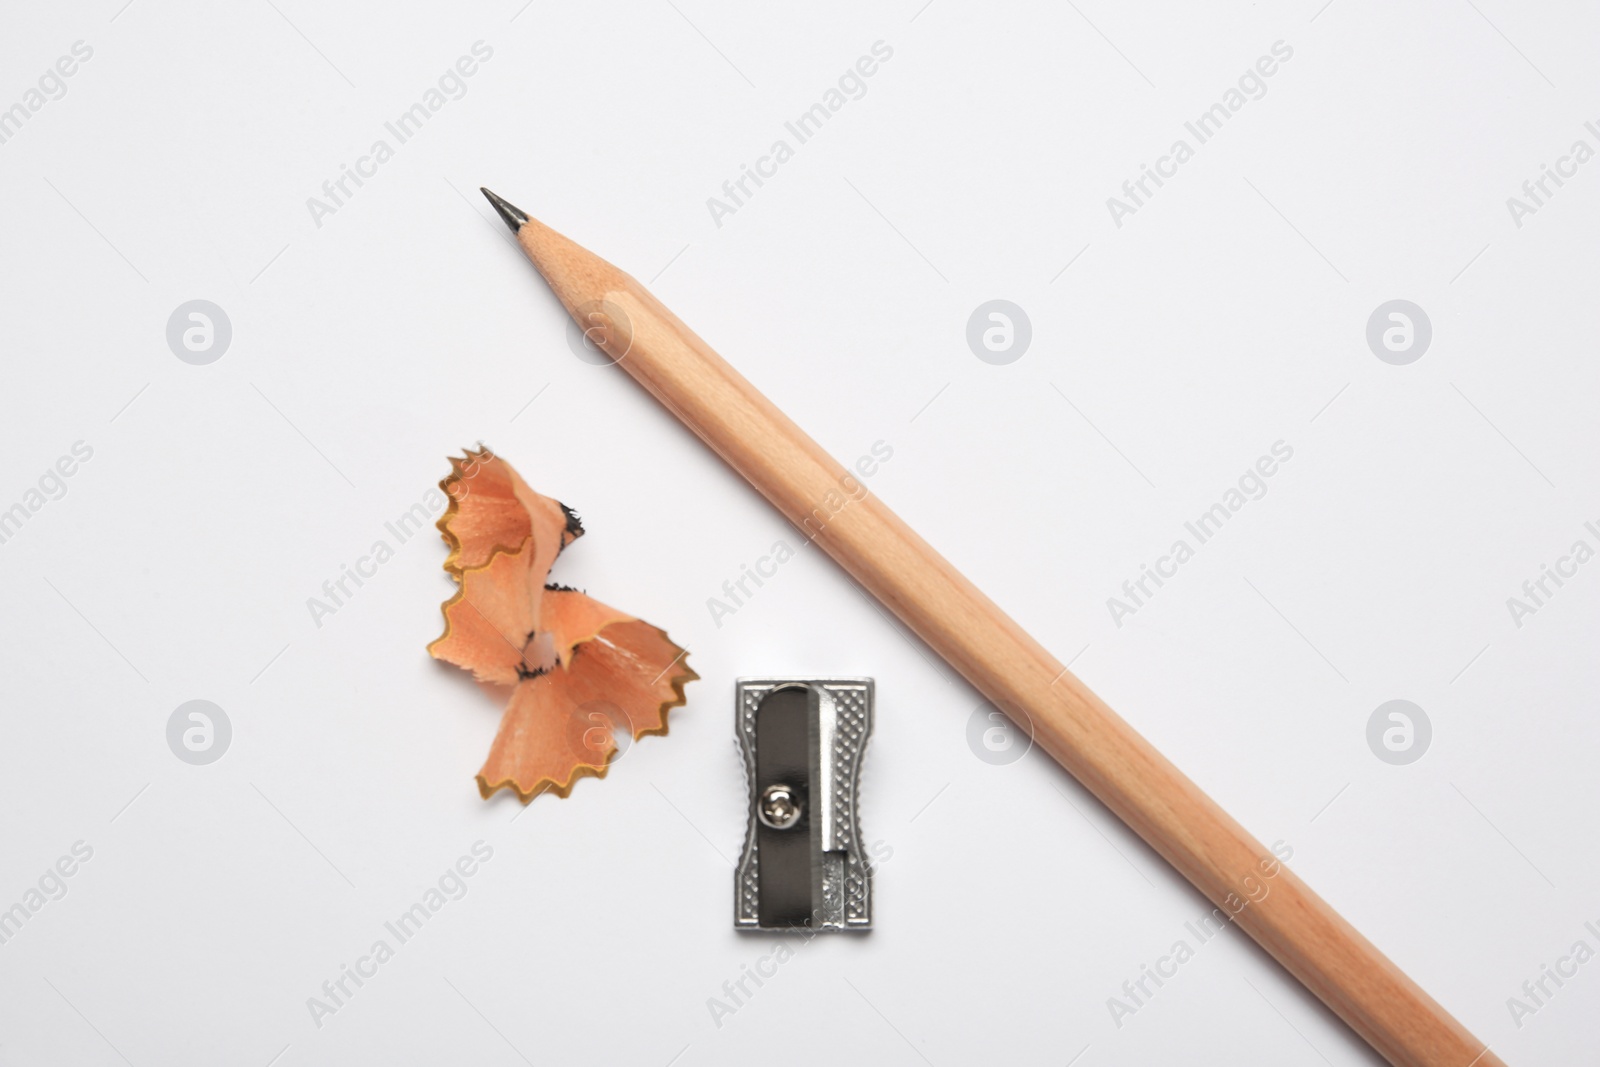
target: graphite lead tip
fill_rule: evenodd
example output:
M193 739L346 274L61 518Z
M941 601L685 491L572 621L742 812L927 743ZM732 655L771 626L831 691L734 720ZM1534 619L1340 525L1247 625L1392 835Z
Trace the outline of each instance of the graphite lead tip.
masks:
M549 284L556 297L586 330L593 326L590 313L603 302L607 294L625 288L633 288L643 295L643 289L625 273L542 223L487 189L482 187L482 192L515 235L515 242Z
M518 232L524 223L529 222L529 216L524 212L486 188L480 187L481 191L514 234Z

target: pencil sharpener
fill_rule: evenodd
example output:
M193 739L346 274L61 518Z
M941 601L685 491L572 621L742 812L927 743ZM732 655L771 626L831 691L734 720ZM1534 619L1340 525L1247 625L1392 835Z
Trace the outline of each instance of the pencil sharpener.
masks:
M756 930L866 930L871 928L871 877L859 824L859 775L866 742L872 729L874 686L871 678L839 679L739 679L736 684L736 733L747 771L749 811L745 844L736 871L734 928Z

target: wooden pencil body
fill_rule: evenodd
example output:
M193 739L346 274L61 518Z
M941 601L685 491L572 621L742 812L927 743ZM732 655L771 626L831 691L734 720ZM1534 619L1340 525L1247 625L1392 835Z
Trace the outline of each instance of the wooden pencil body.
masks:
M943 558L634 279L532 220L518 232L519 241L573 316L639 382L1021 728L1031 730L1035 741L1393 1064L1409 1067L1494 1067L1502 1062Z

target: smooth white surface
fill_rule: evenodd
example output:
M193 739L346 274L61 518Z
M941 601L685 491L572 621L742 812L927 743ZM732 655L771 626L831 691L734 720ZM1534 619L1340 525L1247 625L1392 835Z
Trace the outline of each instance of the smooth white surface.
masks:
M382 5L111 3L9 7L0 37L0 108L82 39L94 54L0 151L6 417L0 428L0 510L81 439L94 455L0 550L5 743L0 746L0 909L82 840L94 854L0 951L0 1064L679 1063L1367 1064L1376 1057L1235 930L1208 942L1119 1027L1108 1004L1209 907L1041 753L992 767L967 747L977 695L808 549L717 627L706 602L792 530L624 376L573 357L561 313L475 191L485 184L636 274L842 461L892 446L871 487L1264 841L1292 844L1294 868L1510 1063L1572 1064L1600 1045L1600 961L1586 964L1518 1027L1506 1000L1600 927L1595 643L1600 563L1591 562L1518 629L1505 603L1600 518L1593 313L1600 161L1591 161L1519 229L1504 203L1600 119L1593 10L1571 3L1066 4L809 5L785 14L729 3ZM423 654L450 586L432 530L397 547L385 528L445 473L444 455L482 439L589 527L554 575L669 629L702 676L671 726L566 800L481 802L472 783L501 712L495 698ZM880 715L863 782L866 836L893 851L878 871L875 932L807 943L730 1016L708 1005L779 944L731 931L731 871L745 804L731 733L734 676L783 673L875 676ZM1115 627L1105 602L1280 439L1295 457L1136 615ZM1107 200L1281 39L1294 56L1138 213L1113 225ZM480 839L494 858L320 1028L306 1005ZM705 205L880 40L894 56L720 228ZM306 205L480 39L493 57L320 228ZM1435 338L1419 362L1391 367L1366 347L1367 316L1394 297L1426 308ZM1368 715L1394 697L1425 708L1435 736L1419 763L1390 767L1367 749ZM968 314L993 297L1028 311L1033 347L1007 367L980 362L964 340ZM167 316L195 297L226 309L234 340L217 363L191 367L167 349ZM224 707L234 738L219 762L190 767L167 748L167 717L192 698ZM383 537L396 556L318 628L306 602Z

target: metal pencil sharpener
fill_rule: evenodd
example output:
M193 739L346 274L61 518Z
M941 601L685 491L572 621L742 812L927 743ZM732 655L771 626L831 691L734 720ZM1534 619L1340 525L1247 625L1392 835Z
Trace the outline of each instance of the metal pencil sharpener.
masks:
M859 773L865 745L872 728L874 690L871 678L845 679L739 679L736 684L736 731L747 770L749 811L746 841L736 872L734 927L755 930L866 930L871 928L871 875L861 838L859 819Z

